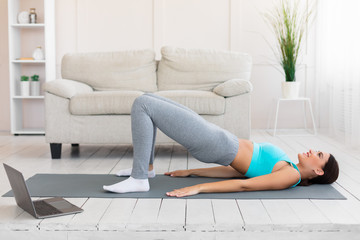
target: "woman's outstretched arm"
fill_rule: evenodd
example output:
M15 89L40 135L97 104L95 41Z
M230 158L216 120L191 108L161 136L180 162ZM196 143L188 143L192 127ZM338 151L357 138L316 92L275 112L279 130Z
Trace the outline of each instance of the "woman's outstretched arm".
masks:
M265 175L247 179L241 179L229 180L211 183L205 183L179 189L176 189L170 192L166 193L169 196L181 197L193 195L200 193L217 192L234 192L249 191L272 190L279 190L288 188L297 183L299 179L299 173L294 168L288 167L281 170Z
M168 175L174 177L186 177L192 175L204 177L224 178L243 177L245 177L243 175L236 170L230 166L218 166L220 167L203 168L184 170L178 170L170 172L166 172L163 174Z

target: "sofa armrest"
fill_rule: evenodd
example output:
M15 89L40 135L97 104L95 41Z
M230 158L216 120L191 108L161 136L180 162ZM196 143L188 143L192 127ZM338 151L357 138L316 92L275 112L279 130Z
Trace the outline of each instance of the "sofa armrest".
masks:
M79 82L72 80L62 79L58 79L53 81L47 82L44 85L44 89L45 91L64 98L70 98L77 94L84 93L88 93L93 92L93 90L89 85Z
M232 79L224 82L216 86L213 90L213 92L224 97L230 97L243 94L252 92L253 88L252 84L248 80L240 79Z

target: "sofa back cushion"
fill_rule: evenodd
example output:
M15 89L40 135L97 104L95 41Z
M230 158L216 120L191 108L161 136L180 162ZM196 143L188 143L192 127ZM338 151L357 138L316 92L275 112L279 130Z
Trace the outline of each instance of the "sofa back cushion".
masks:
M252 63L251 56L245 53L207 49L191 49L177 48L166 46L161 49L162 57L160 61L157 74L158 80L158 90L205 90L210 91L219 84L227 80L234 78L241 78L248 81L250 77Z
M156 81L156 64L154 51L149 49L138 50L111 52L87 53L70 53L65 55L62 59L62 65L61 70L62 78L74 80L88 84L96 90L138 90L148 92L153 92L157 90Z

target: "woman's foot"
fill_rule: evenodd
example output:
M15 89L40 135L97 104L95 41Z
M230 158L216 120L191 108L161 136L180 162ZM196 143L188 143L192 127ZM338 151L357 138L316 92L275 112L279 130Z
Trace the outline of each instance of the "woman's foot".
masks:
M132 168L127 168L129 169L123 169L116 173L116 176L130 176L132 171ZM153 168L152 170L148 171L148 178L154 178L156 176L155 171Z
M111 192L119 193L138 192L142 192L149 191L150 188L148 179L134 179L134 178L130 176L129 178L125 180L115 184L107 186L106 187L104 184L103 189Z

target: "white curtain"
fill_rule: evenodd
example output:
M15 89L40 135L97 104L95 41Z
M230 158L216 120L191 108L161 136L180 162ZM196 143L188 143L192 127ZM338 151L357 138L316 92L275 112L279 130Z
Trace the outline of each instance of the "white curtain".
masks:
M323 123L329 128L331 135L344 142L351 147L360 147L360 0L318 0L316 28L316 82L318 110Z

